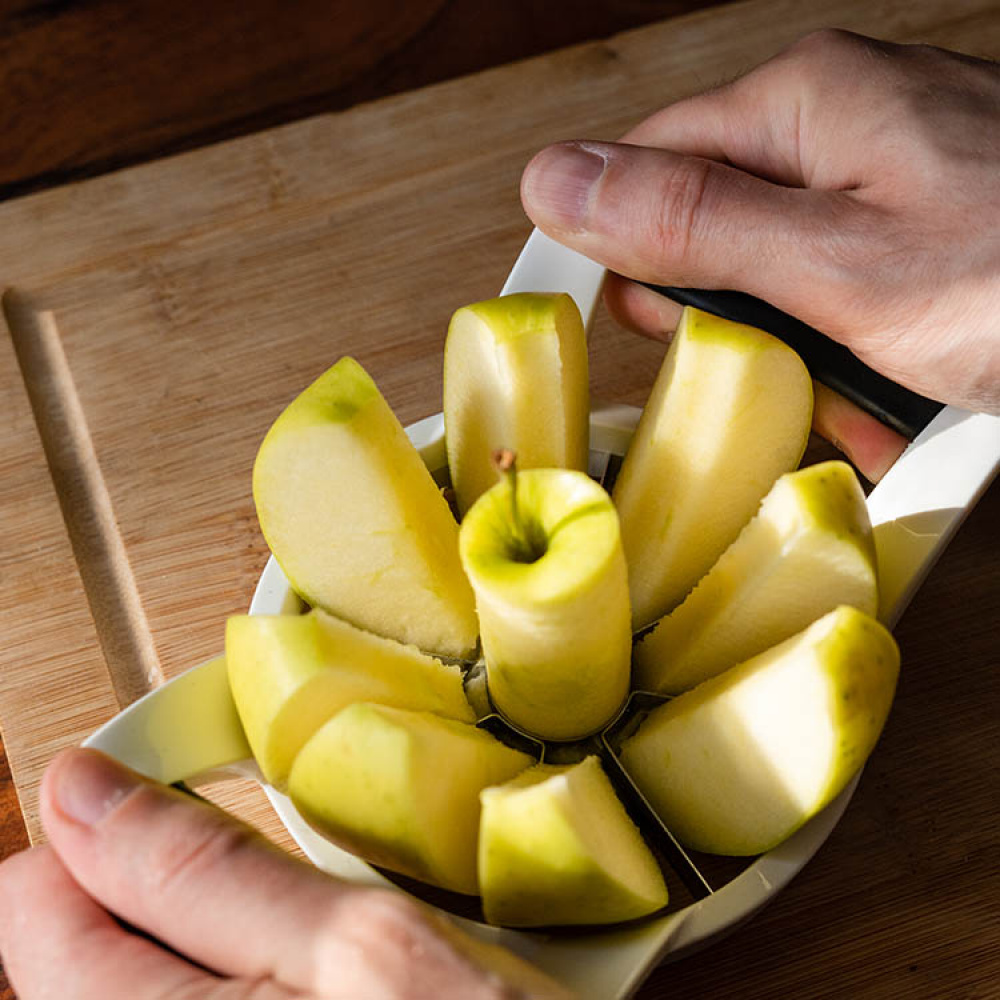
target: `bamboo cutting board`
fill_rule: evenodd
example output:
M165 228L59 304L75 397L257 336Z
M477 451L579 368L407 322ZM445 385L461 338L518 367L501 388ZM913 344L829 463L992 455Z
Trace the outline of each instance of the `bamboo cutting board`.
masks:
M806 5L790 0L763 0L714 10L24 199L0 206L0 282L17 290L6 298L9 337L0 338L0 574L0 726L30 834L38 840L37 788L45 763L155 684L221 650L225 616L244 611L266 558L250 498L250 471L257 444L283 405L341 354L352 353L371 372L404 424L440 410L441 350L448 317L458 305L496 294L528 231L516 194L520 171L535 149L562 137L612 138L661 105L746 70L813 28L834 24L897 41L927 41L989 57L1000 55L1000 11L993 0ZM995 488L978 509L899 630L908 672L889 730L844 824L803 877L797 904L782 900L738 939L733 960L714 969L689 958L670 972L672 996L689 980L740 996L912 995L975 996L1000 972L1000 946L988 916L1000 882L991 807L998 761L991 724L998 701L1000 606L994 562L1000 502ZM642 405L663 349L617 330L604 318L592 338L593 394ZM830 994L806 985L805 965L785 961L782 993L766 956L795 942L819 952L828 969ZM875 961L902 954L868 993L857 990L853 930L860 920ZM262 796L240 785L226 788L220 800L287 844ZM960 657L965 688L938 682ZM877 887L857 898L845 876ZM810 929L828 908L819 946ZM907 943L896 942L900 911Z

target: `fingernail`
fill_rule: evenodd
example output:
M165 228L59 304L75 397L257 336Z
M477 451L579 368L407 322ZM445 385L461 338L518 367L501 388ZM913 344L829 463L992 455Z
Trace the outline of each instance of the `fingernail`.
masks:
M87 826L95 825L143 782L125 767L100 752L76 750L66 755L55 764L53 795L57 809L72 821Z
M565 226L579 227L584 225L593 194L605 170L606 158L591 147L577 142L568 142L552 146L539 153L531 162L525 173L524 184L525 199L530 205L532 217L539 216L550 222Z

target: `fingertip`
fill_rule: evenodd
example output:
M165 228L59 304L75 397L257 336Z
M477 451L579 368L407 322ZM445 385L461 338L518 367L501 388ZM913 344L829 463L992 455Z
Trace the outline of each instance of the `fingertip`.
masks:
M86 748L75 747L63 751L54 758L44 773L41 790L42 824L51 837L66 821L76 826L90 827L96 824L133 792L147 783L139 775L104 753Z
M549 233L578 230L584 223L593 197L603 175L607 161L600 151L600 144L571 141L552 144L535 155L522 173L520 193L524 209L535 225Z
M59 863L53 848L47 844L34 846L6 857L0 864L0 938L7 918L17 910L17 901L24 898L26 886L38 879L40 874L52 865Z
M842 451L864 477L873 483L879 482L900 456L908 444L907 439L825 385L814 383L815 398L813 424L815 431Z
M617 274L609 273L604 287L604 299L606 307L616 323L640 335L662 341L669 341L680 319L682 307L664 296Z

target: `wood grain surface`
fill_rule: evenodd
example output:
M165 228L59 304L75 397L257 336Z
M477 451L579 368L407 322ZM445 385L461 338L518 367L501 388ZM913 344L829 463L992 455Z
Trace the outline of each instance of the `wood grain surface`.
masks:
M833 23L897 40L926 40L988 56L1000 53L1000 12L987 0L913 5L839 1L820 8L779 0L721 8L7 203L0 207L0 282L21 290L9 313L12 337L0 338L1 555L6 596L0 608L0 726L32 839L38 839L37 791L41 770L55 752L82 739L137 692L219 651L225 617L244 610L266 556L250 500L249 473L259 438L287 400L344 352L368 367L404 424L440 409L440 353L448 317L457 305L495 294L528 231L516 198L522 164L542 144L572 135L611 137L656 107L748 68L811 28ZM990 490L898 628L905 670L892 720L847 815L823 851L769 909L721 945L656 971L641 996L991 998L1000 975L995 903L1000 884L996 807L999 589L995 567L1000 491ZM594 395L642 405L663 348L626 334L602 317L591 342ZM260 796L243 786L225 789L224 803L287 844Z

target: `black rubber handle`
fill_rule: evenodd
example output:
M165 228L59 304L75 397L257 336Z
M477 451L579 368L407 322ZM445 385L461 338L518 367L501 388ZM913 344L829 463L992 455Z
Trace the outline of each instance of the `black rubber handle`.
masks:
M746 324L765 330L793 348L800 356L815 379L842 395L888 426L910 439L914 438L945 405L926 398L896 383L867 366L847 348L794 317L751 295L736 291L683 288L643 283L646 287L683 305L689 305L729 320Z

